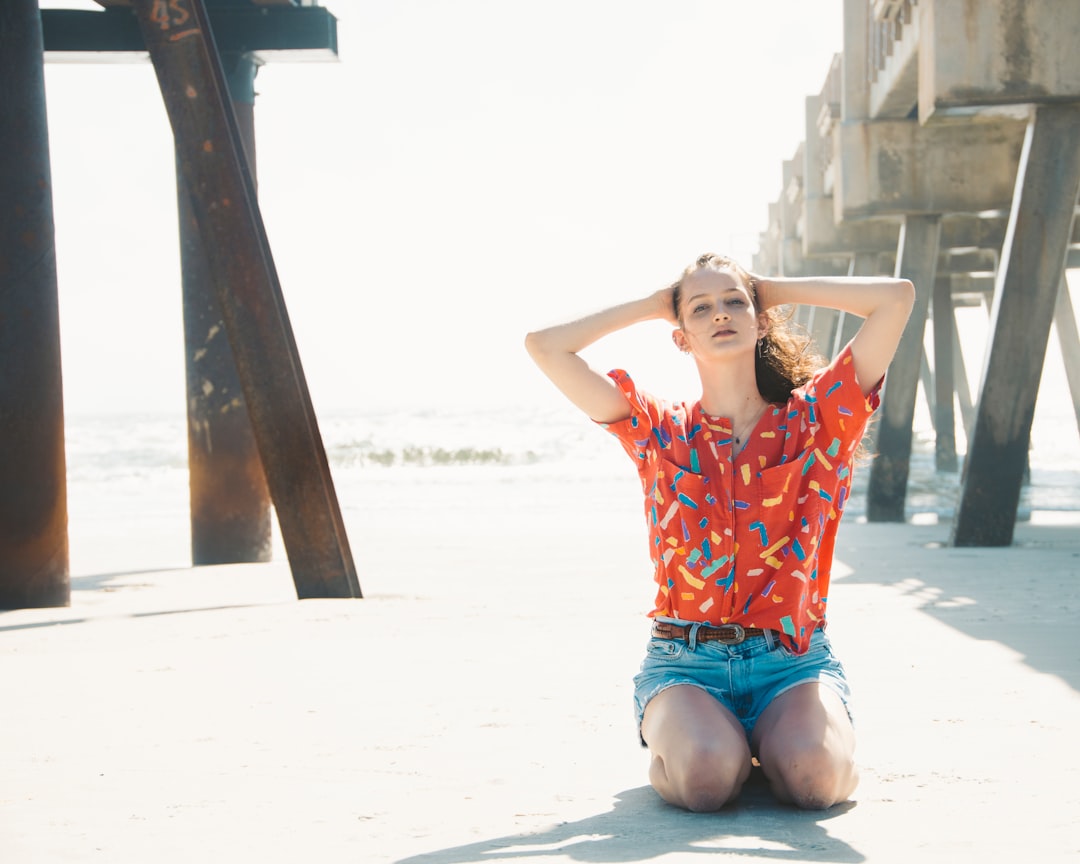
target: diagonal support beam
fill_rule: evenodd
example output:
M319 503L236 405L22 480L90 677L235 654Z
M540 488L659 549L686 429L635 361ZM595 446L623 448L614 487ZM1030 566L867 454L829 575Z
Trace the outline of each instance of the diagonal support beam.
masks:
M221 67L202 0L134 0L135 12L155 69L176 142L177 161L188 190L210 274L217 288L220 304L299 597L360 597L360 588L318 428Z
M1080 185L1080 104L1038 106L1030 122L1025 137L991 312L991 340L984 367L974 430L969 446L961 492L951 538L955 546L1009 546L1012 542L1036 399Z
M1078 431L1080 431L1080 337L1067 279L1063 271L1056 304L1054 320L1066 373L1066 377L1074 408Z
M959 336L959 332L954 307L953 312L953 319L951 323L952 339L953 372L955 384L955 390L961 413L961 419L966 439L970 439L974 424L975 410L971 400L970 386Z

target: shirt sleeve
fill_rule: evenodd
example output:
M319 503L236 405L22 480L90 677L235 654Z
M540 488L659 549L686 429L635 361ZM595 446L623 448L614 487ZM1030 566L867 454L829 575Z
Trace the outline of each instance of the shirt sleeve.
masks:
M884 379L879 380L868 395L864 395L855 375L853 357L849 344L836 356L829 365L818 371L808 383L793 394L800 396L807 403L811 424L818 424L834 436L850 441L859 439L868 421L880 403L880 394Z
M632 415L624 420L611 423L598 424L617 438L628 455L640 464L646 460L649 447L662 435L664 410L662 404L654 397L638 389L628 374L624 370L616 369L608 373L630 405Z

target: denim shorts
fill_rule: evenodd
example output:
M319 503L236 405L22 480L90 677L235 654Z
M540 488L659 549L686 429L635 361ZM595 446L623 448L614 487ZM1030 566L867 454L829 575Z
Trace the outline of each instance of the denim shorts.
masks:
M835 657L826 634L820 628L814 632L808 651L798 656L782 645L774 632L768 630L763 635L749 637L738 645L729 645L718 642L697 642L692 649L685 641L651 637L640 671L634 678L634 697L639 736L643 714L649 701L668 687L679 685L695 686L711 694L742 723L749 743L757 719L774 698L797 686L809 682L819 682L837 693L851 717L850 691L842 664ZM691 623L663 618L685 625Z

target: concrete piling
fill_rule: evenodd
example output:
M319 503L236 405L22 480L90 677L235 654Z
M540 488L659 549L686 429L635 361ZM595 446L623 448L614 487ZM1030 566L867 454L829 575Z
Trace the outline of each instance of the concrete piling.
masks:
M1026 466L1032 420L1050 327L1054 313L1080 187L1080 104L1042 105L1035 110L1027 130L991 312L991 336L959 502L952 530L952 542L959 546L1006 546L1012 543L1019 493Z
M877 455L872 464L867 493L867 517L871 522L903 521L912 442L912 431L926 319L935 278L940 232L940 218L936 215L913 215L905 218L900 238L895 276L911 280L916 287L916 300L895 357L890 367L876 434Z
M953 350L956 339L952 297L951 278L947 275L940 275L935 279L931 304L933 325L935 464L936 471L954 473L959 469L956 448L954 398L955 391Z
M987 0L976 8L965 0L844 0L844 52L831 63L821 92L806 99L804 177L790 184L787 161L780 199L771 208L754 267L778 274L808 273L818 259L848 258L852 275L865 273L872 256L883 262L900 246L894 272L912 279L919 293L914 312L887 379L882 410L870 434L878 448L868 487L867 513L872 521L903 521L916 393L921 379L935 434L935 465L940 473L958 472L955 407L958 403L968 445L953 541L959 545L1008 545L1027 468L1027 442L1050 318L1055 318L1080 429L1080 344L1067 287L1058 288L1063 266L1080 266L1080 226L1073 224L1078 194L1073 170L1080 133L1065 119L1080 106L1080 67L1075 58L1080 6L1049 0ZM994 358L986 362L977 404L973 404L956 324L955 307L983 302L995 285L994 310L1008 310L992 320ZM927 307L933 303L932 368L922 343ZM846 342L856 322L844 315L832 351ZM926 220L938 220L934 257L927 253ZM902 220L905 237L899 241L888 239ZM1034 115L1041 125L1034 137L1028 120Z

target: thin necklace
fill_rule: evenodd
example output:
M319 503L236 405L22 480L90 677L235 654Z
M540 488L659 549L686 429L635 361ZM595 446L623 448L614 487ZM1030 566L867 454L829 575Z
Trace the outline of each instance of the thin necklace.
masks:
M734 441L736 453L740 452L748 442L744 441L745 435L755 427L757 422L767 406L767 403L763 403L754 416L751 421L744 426L739 434L734 436Z

